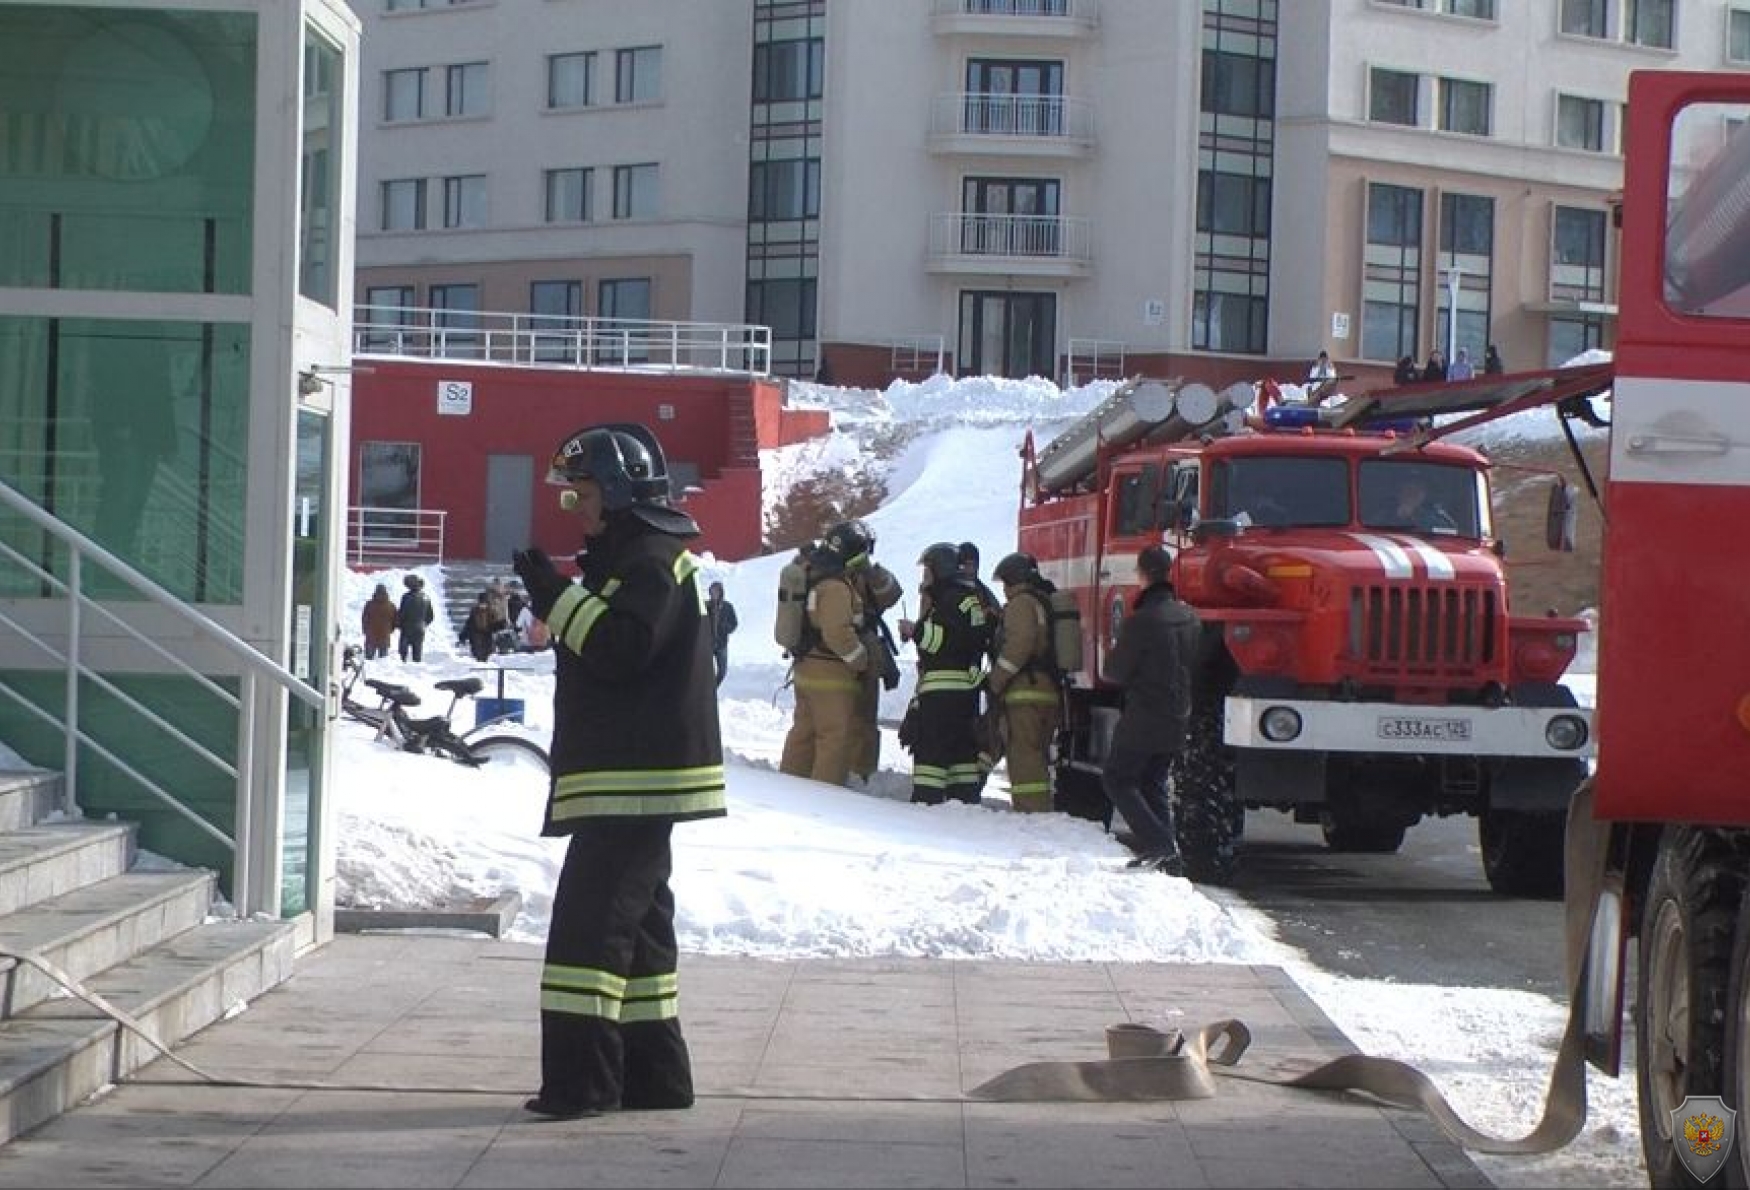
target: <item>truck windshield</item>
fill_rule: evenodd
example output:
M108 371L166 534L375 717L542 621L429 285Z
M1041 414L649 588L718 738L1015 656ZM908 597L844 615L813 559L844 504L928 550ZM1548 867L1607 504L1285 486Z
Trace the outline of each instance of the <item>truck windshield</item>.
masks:
M1274 455L1224 460L1211 474L1211 517L1232 519L1243 513L1258 527L1301 527L1338 526L1350 524L1349 473L1345 461L1337 458L1310 458Z
M1364 460L1360 465L1358 488L1362 524L1366 527L1476 538L1483 536L1480 519L1480 480L1478 474L1468 468L1409 461Z

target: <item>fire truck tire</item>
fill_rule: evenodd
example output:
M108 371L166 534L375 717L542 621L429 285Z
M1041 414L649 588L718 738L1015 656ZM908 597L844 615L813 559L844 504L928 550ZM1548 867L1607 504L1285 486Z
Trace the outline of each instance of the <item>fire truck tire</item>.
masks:
M1565 812L1543 813L1487 809L1479 817L1479 841L1485 875L1492 890L1503 895L1548 899L1561 897L1563 892Z
M1750 891L1738 906L1728 981L1724 1059L1725 1065L1723 1099L1742 1112L1750 1100ZM1750 1185L1750 1144L1745 1143L1741 1117L1738 1137L1724 1171L1725 1185L1742 1189Z
M1407 830L1405 825L1391 822L1361 821L1336 807L1328 805L1320 811L1319 821L1324 840L1330 850L1336 852L1387 854L1394 853L1400 849Z
M1221 741L1222 724L1219 712L1193 715L1185 750L1175 768L1173 787L1176 833L1189 878L1198 883L1225 884L1233 879L1237 850L1244 828L1244 807L1237 796L1231 752Z
M1640 923L1635 1009L1636 1072L1642 1145L1652 1187L1700 1186L1679 1161L1671 1135L1670 1114L1690 1096L1730 1095L1726 1074L1729 969L1733 958L1735 925L1743 890L1744 853L1716 832L1669 827L1650 876Z

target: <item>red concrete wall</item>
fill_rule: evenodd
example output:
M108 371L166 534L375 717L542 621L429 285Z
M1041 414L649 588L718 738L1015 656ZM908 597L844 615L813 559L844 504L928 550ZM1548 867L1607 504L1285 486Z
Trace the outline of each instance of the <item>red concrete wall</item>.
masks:
M529 454L535 461L532 525L534 543L563 558L580 547L571 520L557 506L556 490L544 483L546 461L564 438L581 427L612 421L637 421L653 429L671 463L685 461L698 467L701 491L685 498L683 505L705 532L693 546L730 561L759 554L763 527L758 450L782 444L793 411L781 410L781 390L775 382L740 376L701 376L500 367L456 361L373 359L354 376L350 471L354 493L359 491L359 460L363 442L417 442L421 447L419 505L447 512L445 555L457 559L483 558L486 515L487 456L495 454ZM440 381L468 381L473 385L471 414L439 414ZM814 426L815 419L802 417L796 426Z

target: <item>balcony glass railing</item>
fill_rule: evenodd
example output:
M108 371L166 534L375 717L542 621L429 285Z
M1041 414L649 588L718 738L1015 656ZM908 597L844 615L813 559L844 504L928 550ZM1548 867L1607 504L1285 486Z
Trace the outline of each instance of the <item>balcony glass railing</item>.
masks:
M1080 141L1091 141L1093 134L1093 109L1086 100L1058 95L1025 95L982 93L960 93L938 96L932 107L932 134L945 135L1057 138Z

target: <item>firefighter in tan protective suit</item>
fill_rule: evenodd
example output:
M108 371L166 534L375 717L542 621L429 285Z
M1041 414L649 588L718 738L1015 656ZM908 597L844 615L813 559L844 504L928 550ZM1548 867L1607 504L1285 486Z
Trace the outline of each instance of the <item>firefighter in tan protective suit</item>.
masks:
M872 657L859 633L864 607L848 565L859 558L868 563L863 540L845 525L835 525L810 553L810 563L817 576L808 592L805 605L806 637L793 670L795 705L793 721L781 754L780 771L791 776L809 777L830 784L845 786L853 763L858 731L858 705Z
M1013 553L1004 558L992 572L1004 588L1005 602L997 638L997 657L986 682L989 693L1002 705L1008 770L1013 807L1018 812L1048 812L1053 808L1049 766L1049 749L1059 717L1059 693L1049 634L1049 615L1036 560L1026 553Z

